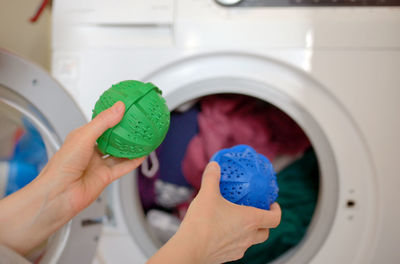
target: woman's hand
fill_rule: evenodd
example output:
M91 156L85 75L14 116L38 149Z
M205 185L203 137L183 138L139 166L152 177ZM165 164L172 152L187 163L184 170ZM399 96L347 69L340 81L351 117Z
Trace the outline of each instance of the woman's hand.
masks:
M104 189L108 185L115 180L131 171L140 165L144 159L144 157L132 160L115 158L114 157L102 158L102 155L95 146L96 140L109 128L113 127L122 119L125 109L125 105L121 102L117 102L114 106L102 112L92 121L86 125L73 131L67 136L66 140L61 149L57 152L42 172L49 175L49 180L53 181L55 180L59 181L58 187L61 188L56 193L66 192L70 206L69 212L75 215L85 208L97 198Z
M139 166L144 158L129 160L110 157L104 159L95 146L96 140L103 132L117 124L122 119L125 109L123 102L117 102L114 106L104 111L89 123L71 132L60 149L51 159L36 179L24 188L0 201L0 244L6 245L23 255L44 241L53 233L77 214L89 205L97 198L107 185Z
M219 187L220 175L220 169L217 163L211 162L207 167L203 175L201 188L197 196L191 204L187 213L177 233L149 260L148 264L169 263L182 263L205 264L220 263L240 259L251 245L263 242L268 239L269 229L277 227L280 222L281 216L281 210L277 203L272 204L269 211L246 206L242 206L234 204L228 201L221 196Z

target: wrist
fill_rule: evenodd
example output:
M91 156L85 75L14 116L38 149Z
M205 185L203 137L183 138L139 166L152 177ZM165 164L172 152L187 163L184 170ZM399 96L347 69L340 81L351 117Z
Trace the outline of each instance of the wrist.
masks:
M149 260L147 264L171 263L178 264L184 264L188 263L195 264L201 264L205 263L201 257L201 251L198 245L196 238L189 233L180 229L179 229L177 233Z
M182 252L182 254L188 262L185 263L201 264L205 263L204 259L202 258L204 257L202 248L203 248L202 244L198 237L192 232L188 231L190 230L179 229L177 233L171 238L171 242L176 244L176 248L180 250L176 252Z
M64 214L67 203L63 202L62 199L51 194L51 185L46 183L44 177L39 177L24 188L0 201L0 208L1 212L0 219L0 243L6 245L21 254L25 254L42 243L61 226L68 221L68 217Z

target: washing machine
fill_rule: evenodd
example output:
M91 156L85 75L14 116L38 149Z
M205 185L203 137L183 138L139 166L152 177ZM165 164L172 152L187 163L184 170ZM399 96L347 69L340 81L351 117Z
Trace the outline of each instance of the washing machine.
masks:
M22 95L45 116L54 131L59 132L58 145L70 127L65 127L68 122L73 126L85 123L77 108L90 120L91 111L99 95L112 84L122 80L133 79L152 82L161 88L171 110L194 99L212 94L229 93L252 96L278 107L298 123L310 139L318 158L320 173L320 183L318 201L309 229L300 243L277 259L273 263L399 263L400 255L397 247L400 230L397 226L400 179L397 175L400 168L400 146L396 143L400 130L400 73L400 1L356 1L218 0L129 0L69 1L55 0L53 4L52 41L52 74L76 101L77 105L60 89L50 89L53 85L45 85L46 89L41 95L36 94ZM72 220L82 230L102 227L101 235L87 236L88 243L98 243L97 248L83 245L84 233L71 227L59 246L58 263L73 263L67 259L74 257L74 263L87 263L86 258L93 256L93 263L144 263L161 245L147 225L139 199L135 171L111 185L106 192L104 216L92 217L89 225L80 218ZM23 92L26 87L42 83L30 77L18 85ZM56 102L52 94L56 90L64 95ZM68 246L68 241L80 235L73 248Z
M35 178L51 156L59 149L68 133L74 129L85 124L86 120L76 103L64 88L45 71L27 60L7 51L0 49L0 123L2 128L0 134L0 199L18 190ZM105 213L105 201L100 197L94 203L63 227L29 255L29 259L37 263L41 259L41 263L90 263L94 256L98 240L101 234L101 225L97 223Z

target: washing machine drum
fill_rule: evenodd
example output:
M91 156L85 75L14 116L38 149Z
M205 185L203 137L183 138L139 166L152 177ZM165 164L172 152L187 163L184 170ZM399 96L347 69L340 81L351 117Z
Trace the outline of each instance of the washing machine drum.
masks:
M0 50L0 123L2 128L0 132L0 199L22 188L36 177L52 155L56 152L69 132L85 123L85 119L73 101L63 88L44 71L32 64L6 51ZM56 233L47 241L45 249L38 250L37 255L43 256L40 263L90 263L94 255L101 226L97 225L88 227L80 223L104 215L104 204L99 200L76 217Z

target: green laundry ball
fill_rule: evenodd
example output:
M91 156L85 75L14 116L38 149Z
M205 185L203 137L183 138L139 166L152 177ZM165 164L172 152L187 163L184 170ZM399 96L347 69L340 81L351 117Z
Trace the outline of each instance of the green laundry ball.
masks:
M151 83L144 83L139 81L127 80L114 85L102 94L96 103L93 112L92 119L118 101L122 101L125 105L125 112L121 121L115 126L105 131L97 140L99 150L104 154L108 154L115 157L132 159L145 156L156 149L164 139L168 130L170 122L170 114L165 100L161 95L161 90Z

